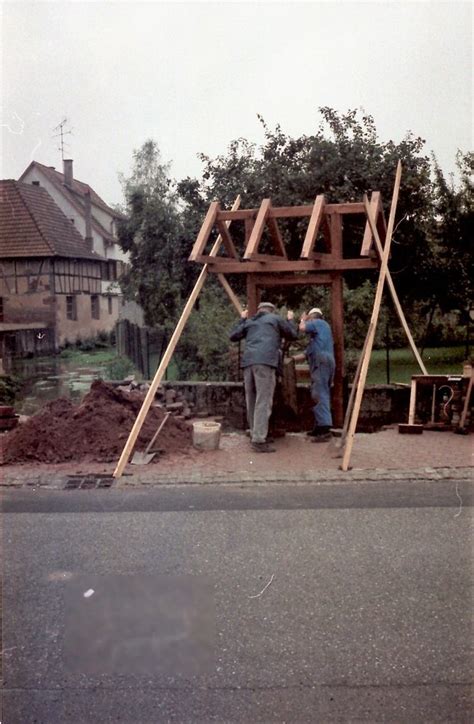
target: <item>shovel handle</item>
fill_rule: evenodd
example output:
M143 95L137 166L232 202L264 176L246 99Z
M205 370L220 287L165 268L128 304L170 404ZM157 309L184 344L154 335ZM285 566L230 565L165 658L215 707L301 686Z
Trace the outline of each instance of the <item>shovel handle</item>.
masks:
M151 440L147 446L145 450L145 454L147 454L155 442L158 436L167 420L171 413L171 412L168 411L165 415L156 432Z

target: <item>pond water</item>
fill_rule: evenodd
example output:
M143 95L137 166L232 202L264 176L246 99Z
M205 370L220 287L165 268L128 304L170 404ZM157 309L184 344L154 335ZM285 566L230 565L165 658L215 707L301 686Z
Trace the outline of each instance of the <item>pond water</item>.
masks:
M18 414L29 415L34 414L49 401L62 397L68 398L78 403L89 390L93 380L100 377L105 378L106 374L106 364L90 362L86 365L79 360L56 357L34 359L19 359L12 362L11 374L20 381L21 387L15 401L15 409Z

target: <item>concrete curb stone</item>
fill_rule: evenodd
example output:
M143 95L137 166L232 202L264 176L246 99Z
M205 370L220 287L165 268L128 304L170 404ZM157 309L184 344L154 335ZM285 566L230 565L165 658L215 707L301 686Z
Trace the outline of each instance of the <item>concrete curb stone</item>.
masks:
M241 484L246 485L254 484L277 483L312 484L376 482L395 481L434 481L451 480L473 482L473 467L450 467L436 468L427 467L402 470L394 468L353 469L346 472L330 470L307 471L302 474L280 472L276 474L240 473L223 473L205 474L200 472L179 474L139 473L124 476L112 486L116 489L173 485ZM18 470L13 474L7 474L0 482L0 488L63 489L70 476L64 472L58 473L44 472L32 475L30 472ZM92 473L84 473L85 478Z

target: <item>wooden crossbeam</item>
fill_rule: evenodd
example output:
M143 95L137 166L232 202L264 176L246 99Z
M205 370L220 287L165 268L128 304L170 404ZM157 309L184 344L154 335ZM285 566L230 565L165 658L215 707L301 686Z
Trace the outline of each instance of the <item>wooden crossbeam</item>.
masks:
M269 211L269 215L274 218L286 218L311 217L314 208L314 204L309 205L273 207ZM337 204L326 204L325 209L325 213L330 214L334 213L341 214L366 214L363 202L348 202ZM224 210L219 211L218 218L222 220L238 220L253 219L257 217L262 207L258 209L242 209L235 212Z
M263 261L254 260L239 262L220 257L216 259L205 257L209 264L209 271L215 273L222 273L227 274L236 273L271 272L297 272L309 271L324 272L328 271L339 272L377 269L379 264L377 259L365 258L334 259L328 254L321 254L317 259L309 260L279 260L274 256L264 257Z
M305 238L300 256L300 258L305 259L312 258L314 251L314 247L324 213L325 197L321 194L316 196L312 214L311 215Z
M384 237L386 233L386 223L381 198L379 190L372 193L370 201L370 218L376 220L376 224L379 231ZM368 256L374 242L374 238L369 220L368 218L367 220L360 252L360 256Z
M189 257L189 261L196 261L203 253L214 225L216 221L219 208L219 202L215 201L210 203L210 205L207 213L198 235L198 236Z
M224 275L218 272L217 276L220 283L227 294L229 299L240 316L242 314L243 308L238 298L232 289Z

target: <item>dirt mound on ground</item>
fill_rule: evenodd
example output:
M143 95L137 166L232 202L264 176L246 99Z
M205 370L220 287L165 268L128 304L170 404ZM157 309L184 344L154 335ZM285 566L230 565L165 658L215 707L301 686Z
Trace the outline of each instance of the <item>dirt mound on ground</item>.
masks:
M92 383L90 391L78 406L63 398L50 402L39 412L17 428L3 437L3 460L4 464L31 461L54 463L72 460L114 461L119 457L142 404L144 397L143 393L120 391L98 379ZM191 426L184 421L170 416L161 431L155 446L166 452L185 450L192 444ZM152 407L149 411L134 450L143 450L156 431L165 414L162 408Z

